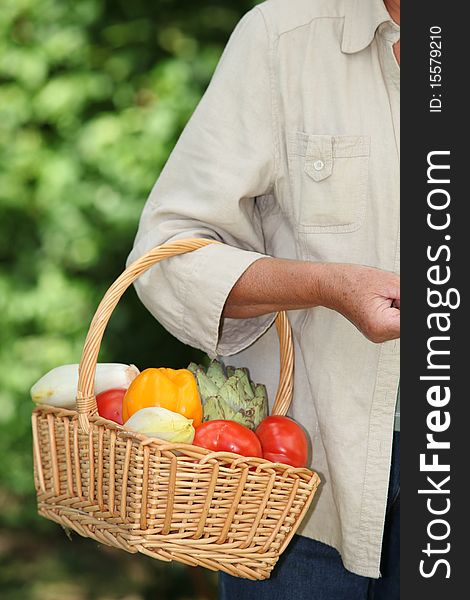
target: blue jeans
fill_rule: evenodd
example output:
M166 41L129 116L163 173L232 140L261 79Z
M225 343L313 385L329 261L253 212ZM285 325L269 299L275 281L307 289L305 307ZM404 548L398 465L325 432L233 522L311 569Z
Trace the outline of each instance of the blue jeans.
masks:
M400 511L400 433L394 432L393 450L381 562L381 579L373 579L360 576L347 571L343 566L340 555L334 548L320 542L301 536L295 535L275 567L270 579L262 581L253 581L235 577L223 573L219 574L219 600L309 600L313 599L318 600L394 600L400 597L399 547Z

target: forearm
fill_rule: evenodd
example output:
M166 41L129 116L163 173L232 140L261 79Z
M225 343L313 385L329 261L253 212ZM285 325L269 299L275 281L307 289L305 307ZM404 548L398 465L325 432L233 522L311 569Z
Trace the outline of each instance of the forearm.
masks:
M256 260L247 268L232 289L227 299L222 317L237 318L248 318L285 310L305 309L321 306L337 311L354 324L370 341L381 342L399 337L400 333L400 278L394 273L360 265L337 263L319 263L269 258Z
M324 302L323 295L323 284L328 275L330 265L326 264L273 258L267 257L254 262L243 274L232 289L227 299L223 313L223 317L238 318L247 318L254 317L283 310L292 310L310 308L320 305Z

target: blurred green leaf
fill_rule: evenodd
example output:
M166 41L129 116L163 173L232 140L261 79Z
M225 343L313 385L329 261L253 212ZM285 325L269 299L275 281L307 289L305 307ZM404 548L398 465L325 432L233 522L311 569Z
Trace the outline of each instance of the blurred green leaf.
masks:
M214 577L205 579L195 571L117 552L108 554L90 541L79 542L82 554L76 555L77 535L69 543L60 528L37 517L32 472L29 388L43 373L60 364L78 362L89 323L104 292L121 272L133 242L143 204L178 137L205 89L225 44L239 17L257 2L245 0L21 0L2 0L0 12L0 455L0 573L3 600L36 600L187 599L215 598ZM141 367L165 365L178 368L203 357L171 338L148 313L130 289L109 322L99 360L134 363ZM103 583L100 559L109 578Z

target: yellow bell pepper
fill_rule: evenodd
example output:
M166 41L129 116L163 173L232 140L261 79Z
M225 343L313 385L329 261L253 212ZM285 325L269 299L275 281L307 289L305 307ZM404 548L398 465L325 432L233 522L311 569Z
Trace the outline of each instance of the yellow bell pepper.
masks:
M161 407L180 414L189 419L193 419L193 426L196 427L202 423L202 406L195 377L191 372L185 369L176 370L168 368L148 368L139 374L131 383L123 399L123 422L125 423L129 417L142 408L151 407Z

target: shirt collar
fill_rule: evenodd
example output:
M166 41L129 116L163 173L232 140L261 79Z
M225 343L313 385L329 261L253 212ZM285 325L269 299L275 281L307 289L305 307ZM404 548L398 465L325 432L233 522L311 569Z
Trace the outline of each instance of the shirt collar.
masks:
M383 23L387 23L390 29L398 39L400 29L398 25L394 23L385 7L383 0L345 0L345 16L342 43L341 49L345 53L355 53L360 51L367 47L372 41L375 35L377 28Z

